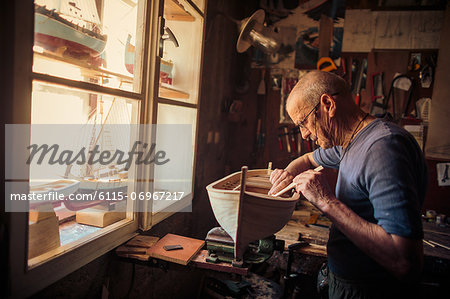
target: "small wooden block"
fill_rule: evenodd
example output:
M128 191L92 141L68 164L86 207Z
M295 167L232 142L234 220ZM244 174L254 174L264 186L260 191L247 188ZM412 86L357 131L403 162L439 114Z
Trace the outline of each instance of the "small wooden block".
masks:
M119 246L116 250L116 252L118 255L129 254L146 254L147 249L146 248L136 247L130 247L125 245L121 245L123 246Z
M307 223L311 215L311 212L307 210L297 210L293 212L291 219L301 223Z
M147 250L147 254L154 258L156 258L184 265L187 265L203 246L205 242L202 240L195 239L172 234L168 234ZM180 245L184 248L179 250L166 251L163 247L167 245Z
M92 208L88 208L76 212L76 221L81 224L91 225L98 227L105 227L120 220L125 219L126 215L126 212L108 211Z
M316 223L319 216L318 214L312 214L309 219L307 223L308 224L314 224Z
M60 246L59 224L57 216L48 217L38 221L39 222L30 222L28 231L29 235L28 244L28 258L33 258L56 248Z
M37 222L43 220L47 218L55 217L56 214L55 214L52 203L45 203L47 204L43 204L39 205L35 208L30 209L29 214L29 221L33 222Z

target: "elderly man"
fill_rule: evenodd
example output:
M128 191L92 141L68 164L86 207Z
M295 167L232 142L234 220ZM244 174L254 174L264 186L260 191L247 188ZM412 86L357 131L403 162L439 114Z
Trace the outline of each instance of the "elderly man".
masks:
M268 194L274 194L293 181L296 185L296 190L321 211L332 221L327 248L329 275L329 298L389 298L395 290L408 291L420 275L423 261L421 209L427 187L427 168L422 152L415 140L407 131L392 123L376 118L362 111L353 101L347 82L335 74L318 71L313 71L302 77L289 96L286 107L291 118L300 128L303 139L311 137L320 147L312 153L308 153L291 162L284 170L276 169L270 179L273 185ZM323 174L310 169L320 166L338 169L338 176L335 194L331 190Z

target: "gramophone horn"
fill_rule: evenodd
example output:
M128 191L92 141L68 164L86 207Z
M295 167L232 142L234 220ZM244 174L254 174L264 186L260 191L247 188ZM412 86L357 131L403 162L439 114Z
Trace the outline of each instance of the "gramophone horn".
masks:
M238 26L239 36L236 47L237 51L240 53L244 52L252 45L258 48L267 54L271 54L277 51L280 47L279 43L274 36L275 34L273 31L263 25L265 16L264 10L259 9L251 16L240 21L235 21Z

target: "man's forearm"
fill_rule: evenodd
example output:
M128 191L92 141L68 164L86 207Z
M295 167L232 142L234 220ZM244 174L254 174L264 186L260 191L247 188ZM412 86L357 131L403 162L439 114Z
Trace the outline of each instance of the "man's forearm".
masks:
M285 169L287 171L294 176L295 176L307 169L313 168L319 166L314 161L312 157L312 153L311 152L303 155L292 161Z
M376 224L368 222L359 216L341 202L334 197L324 201L324 204L321 209L341 232L345 234L350 240L364 252L388 270L398 278L404 280L410 280L415 278L420 272L422 265L422 259L423 253L421 240L414 240L390 234L389 234L380 226Z

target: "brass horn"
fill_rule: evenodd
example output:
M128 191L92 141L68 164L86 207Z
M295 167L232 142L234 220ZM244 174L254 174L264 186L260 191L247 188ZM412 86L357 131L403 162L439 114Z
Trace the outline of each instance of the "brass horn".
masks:
M239 33L239 37L236 46L237 52L242 53L246 51L252 45L261 50L267 54L272 54L276 52L280 48L280 44L276 37L276 33L272 30L264 25L265 13L263 9L259 9L249 17L242 20L241 21L232 19L237 25Z

